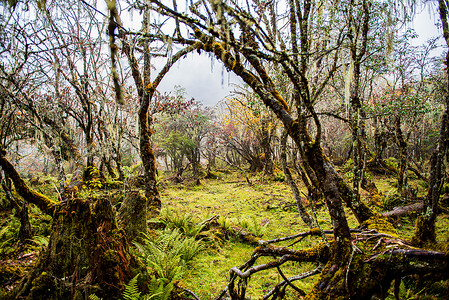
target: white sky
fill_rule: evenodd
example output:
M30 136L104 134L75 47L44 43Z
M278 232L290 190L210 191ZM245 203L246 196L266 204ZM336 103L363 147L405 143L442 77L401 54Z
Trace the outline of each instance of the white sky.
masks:
M440 25L441 23L439 16L439 13L437 5L429 1L427 5L416 15L414 22L409 26L415 29L416 33L418 34L418 38L413 40L412 44L416 46L421 45L431 38L436 37L442 37L442 30Z
M214 59L212 60L208 55L202 52L200 56L197 52L192 52L186 57L175 64L161 82L158 88L161 93L173 91L175 85L179 85L186 90L187 98L193 98L207 106L213 106L230 94L237 84L243 83L234 73L226 71L221 63Z
M185 89L187 98L193 98L207 106L213 106L230 94L237 84L243 83L238 77L231 72L229 73L224 69L221 63L211 58L203 52L201 55L193 52L175 64L161 82L158 88L161 93L173 91L175 85L178 85ZM417 46L423 44L430 38L437 36L442 36L442 30L435 25L435 23L440 23L437 6L430 4L418 12L414 22L408 26L414 28L419 37L413 40L412 44ZM160 69L165 60L161 60L156 63L156 69ZM153 71L154 77L158 71Z

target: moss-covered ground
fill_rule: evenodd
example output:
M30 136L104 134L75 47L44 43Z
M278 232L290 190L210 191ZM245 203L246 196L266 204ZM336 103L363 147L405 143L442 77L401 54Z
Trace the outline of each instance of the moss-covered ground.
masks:
M201 180L201 185L185 183L180 185L166 185L161 192L164 207L169 209L193 214L199 221L207 219L214 215L224 216L231 222L237 224L242 221L254 219L262 227L263 239L267 240L291 235L309 230L297 214L288 184L283 182L273 181L259 177L253 180L253 185L248 185L243 177L233 174L220 174L218 179L210 180ZM217 247L210 247L197 257L195 266L184 280L185 285L195 290L201 299L212 299L226 286L229 275L229 269L234 266L239 266L249 259L254 248L232 240ZM283 279L275 270L260 272L249 281L248 296L252 299L259 299ZM391 201L388 197L394 197L394 179L376 176L374 179L381 194L375 209L381 212L385 210L385 201ZM399 236L409 240L413 236L415 219L413 214L396 221L396 226ZM438 218L437 228L439 240L444 242L448 237L449 221L445 213ZM314 265L308 264L295 265L291 264L282 268L287 277L313 269ZM319 224L322 229L331 229L330 222L325 207L319 206L314 209ZM317 238L306 238L295 246L295 248L307 248L316 244ZM310 278L296 284L307 291L311 286L314 279ZM357 226L356 218L346 209L349 225L353 228ZM418 188L418 196L422 196L426 189L415 182L411 182ZM410 289L401 285L401 292L413 295ZM257 265L266 262L270 259L266 258L258 260ZM291 299L297 299L297 295L292 294Z
M288 185L283 182L271 180L260 175L252 177L252 185L248 184L243 176L237 173L215 172L218 179L202 179L200 185L189 181L177 184L162 180L160 186L163 209L192 215L195 221L199 223L218 214L220 224L241 226L256 234L261 234L263 239L267 240L295 234L309 230L299 217ZM255 246L246 245L231 237L229 240L218 239L205 241L206 247L195 259L179 283L193 291L202 299L214 299L228 283L230 267L241 265L250 258ZM14 216L14 212L2 196L0 206L0 243L1 247L0 258L0 286L4 292L27 271L32 261L22 265L19 258L28 253L34 253L45 246L45 238L50 232L50 219L32 207L30 215L35 237L34 243L24 248L19 247L16 237L20 223ZM260 272L249 281L247 298L259 299L283 279L275 270ZM383 196L372 203L378 211L384 211L385 207L394 206L394 178L372 177ZM410 239L413 234L415 218L413 214L396 221L396 228L400 237ZM325 207L318 205L312 209L311 205L306 201L309 211L315 214L321 229L331 229L330 221ZM448 241L449 223L447 209L438 217L437 228L438 241ZM314 264L297 264L289 263L281 268L287 277L314 269ZM423 296L427 291L416 291L405 282L400 285L401 299ZM312 247L319 240L315 237L307 237L293 247L298 249ZM41 192L54 197L54 188L50 182L36 188ZM305 291L310 290L314 277L295 283ZM420 197L424 194L425 188L421 182L411 180L411 184L415 186ZM350 212L346 211L350 227L357 227L357 222ZM447 284L443 282L436 285L435 289L448 289ZM286 299L298 299L298 294L290 293ZM270 260L270 258L261 258L255 264L261 264Z

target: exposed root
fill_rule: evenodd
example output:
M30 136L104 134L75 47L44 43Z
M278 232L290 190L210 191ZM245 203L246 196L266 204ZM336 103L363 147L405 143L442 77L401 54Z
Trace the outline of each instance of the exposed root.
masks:
M254 251L250 259L241 266L230 268L230 279L227 286L215 300L221 299L227 294L233 299L244 299L247 292L247 283L250 278L259 272L275 268L283 279L261 299L282 299L288 287L308 299L369 299L373 296L384 298L392 282L399 285L401 277L413 274L438 274L438 276L449 277L449 257L447 253L417 249L412 247L410 243L397 237L394 233L383 233L371 228L366 230L354 230L350 240L337 243L331 240L328 246L323 240L311 249L299 250L273 245L273 243L301 238L312 235L320 235L313 230L288 237L263 242ZM316 264L315 269L287 278L283 273L280 267L288 262L311 262ZM303 291L291 282L294 282L314 275L319 275L311 291ZM256 261L262 256L275 258L265 264L256 265Z

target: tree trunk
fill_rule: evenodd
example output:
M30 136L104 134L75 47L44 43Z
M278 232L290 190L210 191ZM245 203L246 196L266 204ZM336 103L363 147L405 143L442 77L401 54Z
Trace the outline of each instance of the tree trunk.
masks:
M122 166L121 157L122 156L116 155L118 156L114 156L113 158L115 162L116 166L119 176L118 175L118 180L123 182L125 178L125 177Z
M268 120L263 119L262 122L261 126L262 126L261 130L262 132L261 147L263 151L264 155L264 164L263 171L264 169L264 174L269 176L273 175L273 164L271 146L271 137L269 127L268 129L269 124Z
M11 163L5 157L6 153L4 150L0 150L0 165L5 173L12 181L18 194L27 202L35 204L42 212L47 214L53 217L54 210L57 203L45 196L31 189L27 184L20 176Z
M402 198L406 201L406 192L407 186L406 187L407 180L406 182L407 174L406 176L407 158L407 143L405 142L401 128L401 120L399 116L395 122L395 129L396 139L399 151L398 169L397 176L397 189L399 194L401 194Z
M147 231L147 211L146 202L145 196L141 195L139 191L131 191L126 194L118 212L118 221L120 225L126 232L128 241L131 242L136 240L139 241L139 236Z
M301 218L308 227L312 229L312 228L317 227L315 220L311 218L304 206L301 197L298 187L295 182L289 169L287 163L287 155L286 145L288 133L285 129L281 137L281 150L280 157L284 173L288 184L289 185L296 203L299 214Z
M435 226L435 222L439 207L440 189L443 182L444 159L447 155L449 139L449 95L445 94L445 110L442 116L438 144L431 157L431 166L428 192L424 202L425 206L423 214L419 216L416 223L415 233L412 240L415 244L420 245L431 242L435 242L436 238ZM447 47L449 47L449 35L448 12L447 4L443 0L439 0L440 19L442 20L443 34ZM446 79L449 79L449 51L446 54ZM449 88L449 82L448 80L446 88Z
M19 230L18 238L21 244L27 244L32 237L32 231L28 211L28 203L25 201L20 201L14 197L11 191L12 186L11 185L11 181L7 178L9 177L3 178L0 173L0 178L2 187L5 193L6 198L14 205L16 218L17 217L21 223Z
M27 275L21 283L13 292L13 297L32 299L87 299L92 294L110 299L118 298L124 286L132 277L134 268L139 267L129 251L127 241L122 231L117 226L115 214L109 199L100 198L91 204L87 201L78 198L68 200L65 205L58 205L55 210L48 248L42 252L37 264Z
M28 204L26 201L22 201L21 206L16 208L16 215L20 221L21 227L20 225L19 232L19 240L22 244L26 244L27 243L31 240L33 236L29 217L28 208Z

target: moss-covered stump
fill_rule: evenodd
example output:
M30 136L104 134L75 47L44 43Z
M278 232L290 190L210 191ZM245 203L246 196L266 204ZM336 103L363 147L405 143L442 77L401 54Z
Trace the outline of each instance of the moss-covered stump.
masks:
M94 293L98 296L107 299L113 299L118 298L124 285L132 278L132 270L137 264L130 254L124 231L118 228L114 211L109 200L101 197L91 204L88 200L72 199L67 202L56 207L52 227L48 248L42 253L36 266L26 277L18 288L14 291L12 296L33 299L85 299Z
M133 241L137 239L141 233L147 231L147 198L142 194L138 191L132 191L126 194L118 212L118 221L120 225L125 231L127 235L129 241Z
M449 278L449 257L446 253L416 249L404 244L402 240L380 233L366 235L364 232L356 239L346 243L340 243L340 247L332 247L329 260L325 265L319 277L305 299L309 300L338 299L362 300L367 299L385 299L393 281L395 281L395 286L399 287L400 280L405 276L412 275L424 275L432 282Z
M435 222L431 222L425 215L421 215L416 219L415 231L414 235L412 239L412 243L417 246L420 247L425 246L423 245L434 243L436 240L436 233Z

